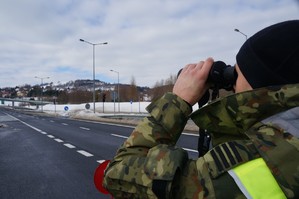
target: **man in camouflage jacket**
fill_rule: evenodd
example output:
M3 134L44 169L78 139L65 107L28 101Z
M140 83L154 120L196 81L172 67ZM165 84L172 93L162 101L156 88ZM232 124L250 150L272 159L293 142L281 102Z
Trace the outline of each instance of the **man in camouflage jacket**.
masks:
M238 53L236 69L238 76L235 86L236 93L217 100L192 113L192 107L203 95L208 88L207 78L213 62L211 58L197 64L189 64L184 68L175 85L172 93L168 93L158 100L147 107L150 116L143 119L120 148L114 158L107 167L103 184L115 198L241 198L245 198L244 192L240 190L233 178L229 175L228 171L252 160L259 158L263 158L285 197L281 198L299 198L299 79L298 62L299 56L298 45L299 21L289 21L265 28L246 41ZM175 145L190 116L200 128L205 129L212 134L213 148L202 157L196 160L188 159L187 152ZM288 50L281 52L280 48L271 51L267 47L272 45L272 39L279 39L283 38L280 44ZM266 49L272 56L276 56L273 62L277 63L282 60L277 66L270 63L269 58L261 49ZM271 74L271 78L267 78L266 74ZM287 39L280 35L288 35ZM279 57L275 52L279 51ZM259 74L254 70L258 69Z

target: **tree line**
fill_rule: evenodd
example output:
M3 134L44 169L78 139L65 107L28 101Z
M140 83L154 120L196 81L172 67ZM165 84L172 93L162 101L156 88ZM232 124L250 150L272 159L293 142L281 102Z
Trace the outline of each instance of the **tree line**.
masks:
M144 87L140 87L136 85L136 81L133 75L130 84L126 84L114 85L114 89L99 89L95 90L95 102L111 102L115 101L126 102L150 101L155 100L163 95L167 92L172 91L173 86L176 80L176 76L170 74L169 78L158 81L154 84L153 88ZM42 95L44 101L52 101L58 104L76 104L85 103L93 101L93 91L90 89L79 89L75 87L71 88L57 89L51 84L46 86L40 85L36 85L31 87L30 85L25 85L22 87L10 88L10 95L9 97L13 98L18 97L17 90L28 90L26 96L32 99L36 98L40 99Z

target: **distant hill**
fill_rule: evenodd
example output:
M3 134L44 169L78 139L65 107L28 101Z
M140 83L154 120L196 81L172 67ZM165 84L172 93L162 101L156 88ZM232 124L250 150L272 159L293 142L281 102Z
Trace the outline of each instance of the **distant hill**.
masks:
M51 93L48 91L65 91L69 92L76 91L93 91L93 80L87 79L79 79L77 80L72 80L65 83L61 83L59 82L55 84L54 82L32 85L26 84L21 86L11 87L0 88L0 97L24 97L28 95L28 93L33 92L36 96L40 95L41 90L39 89L42 88L44 93ZM98 91L111 91L116 90L119 85L120 89L130 87L130 85L126 84L113 84L107 83L103 81L97 80L95 80L95 90ZM140 92L147 92L151 89L148 87L142 87L136 86L137 90Z

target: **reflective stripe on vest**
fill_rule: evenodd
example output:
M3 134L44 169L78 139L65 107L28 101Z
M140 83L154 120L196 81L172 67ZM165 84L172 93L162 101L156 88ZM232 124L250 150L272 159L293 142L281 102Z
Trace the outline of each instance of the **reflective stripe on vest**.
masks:
M243 164L235 168L228 171L240 189L247 198L258 199L285 199L286 197L280 188L278 184L273 176L271 172L262 158L256 159Z

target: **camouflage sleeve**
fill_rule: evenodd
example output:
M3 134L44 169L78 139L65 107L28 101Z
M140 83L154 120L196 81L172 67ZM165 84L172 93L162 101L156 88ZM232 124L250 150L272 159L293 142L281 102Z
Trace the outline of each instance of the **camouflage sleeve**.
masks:
M150 148L154 146L158 143L161 143L174 145L178 139L181 133L185 126L190 114L192 110L190 106L187 103L177 96L171 93L167 93L161 98L157 101L150 104L147 109L151 116L144 119L136 128L126 143L126 147L130 147L136 145L143 145L146 147Z
M156 198L151 189L152 180L148 173L145 170L145 165L151 157L148 157L148 154L158 154L156 153L148 153L152 148L156 148L153 150L160 150L159 145L174 146L185 126L191 112L192 112L192 108L183 100L174 94L168 93L158 100L150 104L147 109L151 116L145 118L139 123L130 136L119 149L116 155L106 169L104 182L103 184L115 198L135 198L134 195L143 198ZM166 147L162 147L164 151ZM183 154L182 157L186 157Z

